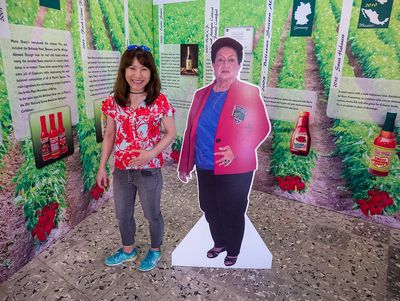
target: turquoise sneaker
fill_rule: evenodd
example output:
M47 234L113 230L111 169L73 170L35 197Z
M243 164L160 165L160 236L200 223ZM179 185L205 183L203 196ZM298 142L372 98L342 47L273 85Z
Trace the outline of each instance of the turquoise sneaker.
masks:
M104 262L106 266L116 266L122 264L123 262L130 261L135 261L138 257L138 253L136 248L133 249L131 253L125 253L121 247L117 252L107 257Z
M147 254L145 258L141 261L140 265L138 268L138 270L143 271L149 271L155 268L157 264L161 257L161 251L157 251L153 250L150 249Z

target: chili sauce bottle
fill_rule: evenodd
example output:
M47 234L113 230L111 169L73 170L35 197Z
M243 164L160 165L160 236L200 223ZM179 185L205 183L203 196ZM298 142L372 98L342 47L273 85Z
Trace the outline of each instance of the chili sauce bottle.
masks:
M50 145L49 138L49 134L47 130L46 121L46 119L44 115L41 115L40 118L41 129L40 138L41 146L42 160L45 161L51 159Z
M398 113L387 112L385 121L379 136L375 138L372 148L371 155L368 172L376 176L388 176L396 147L396 140L394 132L395 122L396 117Z
M60 153L59 143L58 132L55 125L55 118L54 114L50 114L49 116L50 122L50 129L49 136L50 144L51 158L55 159L59 157Z
M57 113L58 125L58 134L60 153L62 154L67 152L68 150L68 148L66 140L66 132L63 123L62 111Z
M291 137L290 148L290 152L293 154L303 156L307 156L309 152L311 143L311 138L308 127L310 112L303 112L298 118L296 126L292 133Z
M105 133L107 125L107 117L102 111L100 114L101 118L100 116L101 124L101 136L103 140ZM104 104L104 101L103 102Z

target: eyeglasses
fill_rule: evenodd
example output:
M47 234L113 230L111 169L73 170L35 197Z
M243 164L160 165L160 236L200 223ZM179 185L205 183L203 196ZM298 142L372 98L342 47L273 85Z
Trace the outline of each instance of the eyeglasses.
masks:
M140 49L146 52L151 52L151 50L148 46L144 45L128 45L127 48L128 51L137 50L135 49Z

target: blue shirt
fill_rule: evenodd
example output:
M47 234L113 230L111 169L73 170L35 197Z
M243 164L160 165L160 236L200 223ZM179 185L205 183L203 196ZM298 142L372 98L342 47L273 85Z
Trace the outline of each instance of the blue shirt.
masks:
M219 120L227 95L227 91L221 92L215 92L212 90L203 109L199 118L197 129L197 134L195 146L195 162L196 166L200 169L207 170L214 170L214 143L218 124Z

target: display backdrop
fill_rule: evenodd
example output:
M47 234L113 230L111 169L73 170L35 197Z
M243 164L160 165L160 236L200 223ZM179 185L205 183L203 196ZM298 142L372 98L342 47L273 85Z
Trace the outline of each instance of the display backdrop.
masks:
M400 139L398 127L400 116L396 118L389 149L382 146L380 142L374 145L375 139L379 136L388 112L400 114L399 90L400 4L395 1L354 1L350 0L308 1L254 1L206 0L202 1L177 1L155 5L153 15L157 15L159 20L155 23L154 34L160 41L155 41L156 51L170 44L194 43L199 45L198 79L199 87L208 83L213 79L209 61L211 44L217 36L233 36L240 39L245 46L250 63L246 69L251 75L240 74L249 81L260 86L264 93L265 103L273 125L271 137L259 148L259 169L256 174L253 188L295 200L335 210L400 228L400 165L398 144ZM385 169L386 176L377 176L368 169ZM308 131L303 131L298 125L305 122L306 117L308 121ZM254 35L245 33L247 28L253 28ZM349 92L358 93L355 97L349 97ZM183 134L182 128L178 126L179 134ZM174 101L174 95L166 93Z
M97 135L100 142L104 120L99 113L99 104L112 91L120 56L128 43L153 46L152 1L127 0L128 26L127 40L125 34L124 1L99 0L60 0L60 10L39 6L39 1L24 0L20 1L1 1L0 3L1 16L0 25L1 51L0 74L0 184L0 282L6 279L35 256L72 228L103 203L110 195L109 191L101 199L97 190L91 190L94 185L100 156L101 144L96 142L94 114L98 123ZM53 129L50 123L53 118L55 122ZM45 150L50 146L50 156ZM40 125L44 119L45 129Z
M128 44L148 45L153 51L160 69L164 91L177 109L176 122L181 136L193 91L213 80L209 60L209 48L216 37L227 35L242 39L247 46L243 78L261 87L273 128L269 139L259 148L259 168L252 188L295 200L335 210L400 228L400 171L399 148L400 137L398 127L393 130L386 112L399 114L400 46L400 2L372 0L283 1L263 0L240 1L228 0L168 1L132 0L122 1L100 0L60 0L60 9L40 7L38 1L0 1L0 34L1 42L0 79L0 232L0 281L6 279L39 252L79 222L101 203L91 200L88 193L94 184L102 144L97 143L94 119L96 105L112 86L111 74L104 74L104 61L109 69L116 68L119 56ZM29 124L29 114L37 113L32 118L34 128L39 129L41 110L48 117L62 107L71 127L74 152L65 158L57 157L55 149L53 162L37 169ZM382 146L382 137L378 137L386 118L389 125L384 126L392 142ZM25 80L42 84L46 92L32 91L35 87L22 86ZM171 157L175 158L180 146L179 137L172 147ZM56 77L65 74L68 78L45 79L46 68ZM296 123L301 113L300 124L309 121L308 131L303 131ZM47 62L29 61L47 55L55 57ZM52 32L38 40L35 32ZM15 49L15 57L10 52L10 47L31 47L27 49ZM98 130L101 134L101 116L97 115ZM39 75L29 78L29 72L43 72ZM393 123L398 126L400 119L398 115Z

